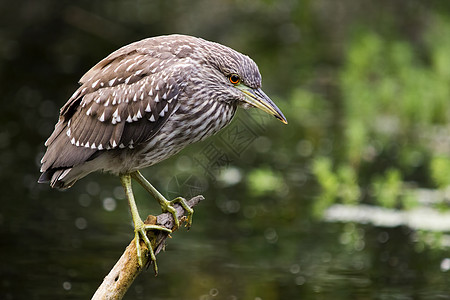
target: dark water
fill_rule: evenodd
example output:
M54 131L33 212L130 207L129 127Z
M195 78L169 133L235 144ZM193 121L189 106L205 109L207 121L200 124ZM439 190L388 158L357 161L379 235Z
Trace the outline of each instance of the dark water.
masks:
M336 224L312 221L300 214L297 218L281 217L273 221L271 214L264 212L251 213L244 200L236 213L224 213L218 209L212 196L197 206L192 230L176 232L168 243L166 251L158 255L159 275L155 278L151 269L141 274L124 299L448 299L450 291L449 267L442 264L449 252L429 249L418 250L413 238L414 232L406 227L382 228L353 224ZM79 299L89 298L132 238L132 230L125 200L114 200L116 208L111 211L111 198L104 199L86 194L82 197L73 191L63 192L51 191L51 197L21 208L20 212L12 210L2 214L2 253L3 258L1 278L2 299ZM28 215L28 219L16 220L16 215ZM308 199L298 198L300 204ZM273 214L279 209L273 206ZM261 222L260 217L268 219Z
M418 58L412 65L429 66L434 59L426 51L427 30L433 24L444 24L436 45L445 45L445 21L450 14L450 6L444 1L356 1L190 1L89 1L26 0L18 2L4 1L0 3L0 258L0 299L89 299L133 237L131 220L119 180L111 175L92 174L67 191L61 192L36 183L45 140L50 134L57 119L59 108L75 90L77 80L95 63L120 46L145 37L177 32L199 36L226 44L251 56L258 64L264 79L264 88L285 114L289 122L288 126L254 112L240 112L232 124L218 137L193 146L172 159L146 170L144 175L169 198L202 194L207 198L195 208L194 223L190 231L180 230L168 242L165 252L158 255L159 276L155 278L151 269L141 273L124 299L251 299L450 299L450 244L448 218L449 207L444 185L440 190L427 172L434 153L421 154L427 143L411 150L405 159L399 151L408 147L405 143L383 148L382 139L373 141L372 149L382 152L378 158L351 162L358 180L350 180L322 203L324 186L314 173L315 158L327 157L337 166L346 159L345 127L345 90L341 84L346 54L356 33L378 33L378 45L387 41L407 43ZM383 206L370 198L372 190L363 188L387 169L412 160L401 172L402 185L434 192L441 203L428 212L410 220L403 205L391 206L375 218L372 212L362 209L362 217L353 218L346 212L336 218L317 213L317 202L326 213L338 203L347 205L355 185L361 184L359 201L377 208ZM136 188L137 201L143 218L147 213L159 214L159 208L142 189ZM403 132L396 137L417 138L414 132ZM442 142L444 150L438 154L446 157L448 150ZM206 156L214 148L214 158ZM445 54L439 60L446 66Z

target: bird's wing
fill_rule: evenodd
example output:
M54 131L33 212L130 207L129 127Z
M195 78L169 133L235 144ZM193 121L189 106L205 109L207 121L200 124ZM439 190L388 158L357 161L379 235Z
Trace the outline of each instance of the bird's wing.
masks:
M83 76L80 81L81 86L61 109L60 119L51 137L47 140L46 145L50 145L57 137L63 134L67 135L72 145L97 150L121 148L132 148L151 139L177 108L178 98L184 87L185 82L184 78L188 73L184 64L176 64L176 57L169 53L159 53L155 56L151 53L136 50L128 51L122 48L101 61Z

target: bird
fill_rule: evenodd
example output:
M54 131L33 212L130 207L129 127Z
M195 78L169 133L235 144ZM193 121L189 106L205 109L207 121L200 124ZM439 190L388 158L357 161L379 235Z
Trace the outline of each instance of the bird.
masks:
M149 250L149 256L157 274L156 259L146 231L158 230L170 233L171 229L161 226L144 224L139 214L132 188L132 178L136 181L158 201L163 211L173 214L176 229L180 226L173 205L178 202L187 212L186 226L191 227L193 211L181 196L169 201L141 174L140 170L158 163L174 155L190 144L200 141L217 133L231 122L238 107L256 107L287 124L287 120L281 111L261 88L262 78L257 65L250 57L221 44L193 36L174 34L148 38L126 45L113 52L95 65L80 78L78 88L60 110L59 118L52 133L45 143L46 149L41 161L39 183L49 183L52 188L68 189L78 180L95 171L107 172L119 176L127 198L133 222L139 268L143 267L141 238Z

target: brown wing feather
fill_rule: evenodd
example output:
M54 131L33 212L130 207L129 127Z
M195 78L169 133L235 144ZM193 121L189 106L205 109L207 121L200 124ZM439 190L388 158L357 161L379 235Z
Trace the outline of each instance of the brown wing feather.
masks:
M170 116L178 108L178 97L183 88L183 81L189 73L186 64L177 66L177 59L175 54L169 52L161 54L161 49L155 50L158 45L150 39L126 46L114 52L101 61L86 73L80 80L81 85L61 109L59 121L55 127L54 131L46 143L48 149L42 160L42 170L73 166L88 160L97 152L102 150L127 147L132 148L151 139L165 123ZM72 158L64 158L60 153L69 149Z
M125 86L125 88L108 87L92 92L94 97L86 97L88 101L82 100L81 104L71 118L70 129L70 137L72 144L95 148L100 150L105 149L113 149L120 146L120 148L132 146L148 141L166 121L177 106L177 97L180 90L175 82L169 83L169 90L164 90L154 91L152 96L148 95L153 88L149 85L150 77L145 77L141 81ZM95 97L102 89L102 94L109 94L109 97ZM116 102L112 101L114 91ZM112 130L106 129L112 126ZM150 110L145 111L148 106ZM143 85L144 89L140 90ZM106 134L98 134L100 132Z

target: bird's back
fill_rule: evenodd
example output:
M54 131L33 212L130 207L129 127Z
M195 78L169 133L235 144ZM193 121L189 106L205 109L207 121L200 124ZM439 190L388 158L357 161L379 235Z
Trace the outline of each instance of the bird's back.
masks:
M171 156L186 146L213 134L230 122L236 109L236 105L219 101L205 95L198 87L202 85L197 73L203 68L208 68L200 54L204 55L206 47L217 44L186 36L165 36L143 40L121 48L101 61L84 75L80 81L81 85L68 101L61 109L59 120L54 131L45 144L48 148L42 160L40 183L49 181L53 187L64 188L70 187L76 180L96 170L103 170L118 174L133 171L156 163Z

